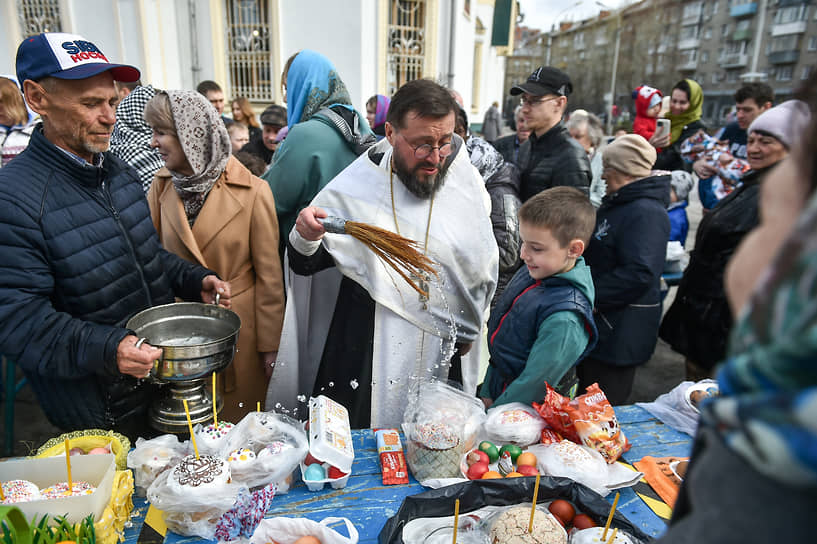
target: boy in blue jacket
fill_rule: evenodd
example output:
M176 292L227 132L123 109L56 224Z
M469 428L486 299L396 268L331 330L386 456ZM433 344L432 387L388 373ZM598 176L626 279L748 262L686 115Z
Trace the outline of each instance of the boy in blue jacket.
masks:
M488 325L489 367L479 394L486 406L516 402L528 403L542 401L548 383L563 395L574 397L578 383L575 366L596 344L597 330L592 315L594 288L590 271L582 256L595 226L595 210L586 195L573 187L554 187L537 194L526 202L519 211L519 228L522 241L520 256L524 263L508 284L490 315Z

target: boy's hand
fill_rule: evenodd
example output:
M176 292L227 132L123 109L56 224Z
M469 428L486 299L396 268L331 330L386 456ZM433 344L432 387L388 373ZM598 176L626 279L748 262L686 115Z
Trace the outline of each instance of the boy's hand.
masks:
M493 404L493 399L482 397L481 398L481 399L486 409L490 409Z

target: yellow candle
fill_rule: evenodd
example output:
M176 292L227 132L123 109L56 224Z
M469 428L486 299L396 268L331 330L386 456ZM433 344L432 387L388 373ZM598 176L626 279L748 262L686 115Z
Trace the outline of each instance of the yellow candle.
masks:
M537 501L539 485L540 483L540 474L537 473L536 477L532 508L531 513L529 525L529 533L532 533Z
M70 451L70 447L69 440L66 438L64 442L66 460L67 470L67 481L68 489L66 494L70 495L72 491L72 479L71 468Z
M217 430L218 427L216 393L217 389L217 376L215 371L212 376L212 394L213 412L214 428ZM192 436L192 430L191 433Z
M195 454L197 459L199 458L199 451L198 451L194 433L193 431L193 427L189 411L187 399L183 399L183 402L187 418L190 436L191 441L193 445Z

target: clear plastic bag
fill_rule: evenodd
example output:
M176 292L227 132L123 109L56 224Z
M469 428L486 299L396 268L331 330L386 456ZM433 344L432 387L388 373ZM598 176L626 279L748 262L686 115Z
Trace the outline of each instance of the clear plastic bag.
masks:
M422 483L425 479L457 477L461 476L459 466L461 456L474 447L477 435L485 420L484 406L480 400L439 380L421 380L410 394L402 427L406 438L406 461L416 479Z
M542 429L547 425L532 406L521 403L509 403L493 407L488 410L484 426L485 433L488 439L496 443L512 443L522 447L539 442Z
M528 450L536 455L538 467L542 474L553 476L564 477L583 484L602 496L606 496L611 490L607 487L608 479L608 465L600 453L587 447L578 445L566 439L556 444L530 446Z
M136 493L140 496L144 496L147 490L157 477L168 469L176 465L188 452L189 442L180 442L176 436L171 434L165 434L149 440L138 438L134 449L127 454L127 467L133 469L136 489Z
M301 537L310 535L316 537L323 544L357 544L359 536L357 530L350 520L340 517L329 517L318 522L305 518L297 518L278 517L265 519L261 522L250 540L250 544L266 544L273 542L280 544L292 544ZM338 523L343 523L349 536L345 536L330 527Z
M301 423L285 415L268 412L249 412L229 433L216 455L224 459L229 459L231 453L244 449L252 451L251 459L244 462L230 462L231 479L252 488L276 482L278 495L284 493L288 490L292 474L309 451L308 439Z
M234 483L224 484L215 489L200 490L197 492L181 491L167 484L173 470L165 471L156 478L147 491L147 499L154 506L163 512L165 522L172 531L185 536L197 536L207 539L213 539L217 523L223 514L232 508L240 491L246 489L245 485Z

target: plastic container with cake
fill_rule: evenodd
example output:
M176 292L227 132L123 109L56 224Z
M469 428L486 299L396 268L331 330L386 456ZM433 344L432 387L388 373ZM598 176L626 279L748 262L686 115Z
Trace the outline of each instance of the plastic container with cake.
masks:
M414 393L410 395L402 426L405 435L406 459L409 468L416 479L421 482L427 479L460 477L460 459L475 446L477 434L485 419L484 407L481 401L446 383L431 379L417 385Z
M162 473L147 490L147 499L154 506L163 512L164 521L171 530L185 536L198 536L204 538L213 538L216 524L220 517L232 507L241 489L247 487L231 481L229 465L226 460L211 455L193 454L185 457L173 468Z
M111 497L116 466L115 456L110 454L71 456L72 491L68 493L66 460L64 456L43 458L11 459L0 464L0 482L4 482L4 491L7 484L14 481L14 487L18 491L13 498L9 492L3 505L12 504L20 509L28 519L47 514L53 516L65 515L68 522L77 523L89 515L94 515L95 519L99 519Z
M306 433L303 428L303 424L285 415L269 412L250 412L232 428L218 449L218 456L226 460L229 465L232 481L247 485L251 490L275 482L277 495L286 493L295 479L295 472L300 462L306 457L309 447Z

